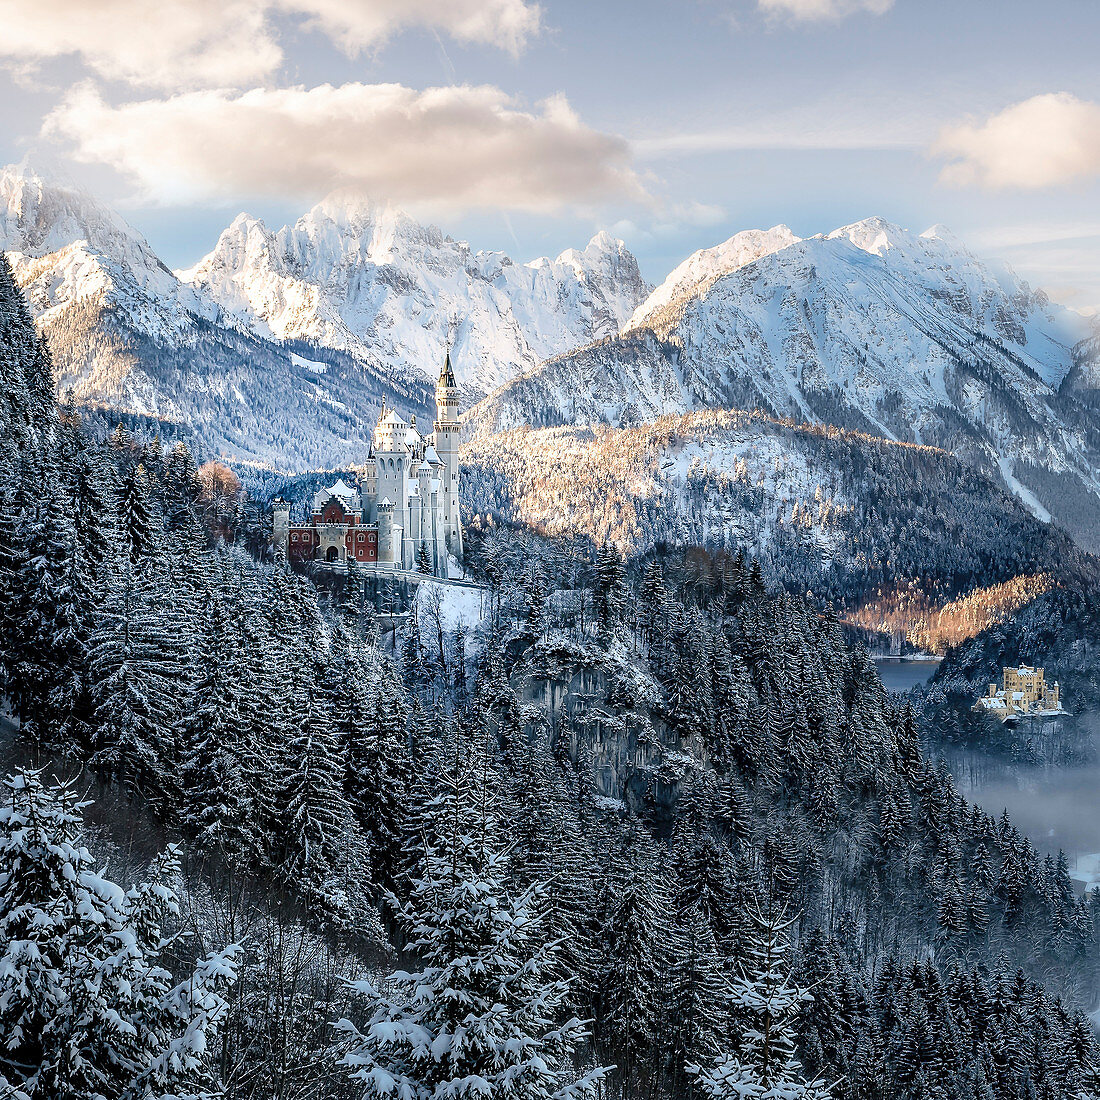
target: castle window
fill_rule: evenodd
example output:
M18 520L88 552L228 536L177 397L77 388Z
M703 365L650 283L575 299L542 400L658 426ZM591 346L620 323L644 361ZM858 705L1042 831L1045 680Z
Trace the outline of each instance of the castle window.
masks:
M293 542L297 542L298 540L298 535L296 534L292 534L291 537L291 541Z
M365 541L365 537L361 532L357 537L357 541L361 542Z

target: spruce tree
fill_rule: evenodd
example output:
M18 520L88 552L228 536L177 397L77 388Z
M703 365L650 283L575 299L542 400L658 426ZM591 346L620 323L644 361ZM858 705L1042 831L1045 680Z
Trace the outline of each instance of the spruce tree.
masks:
M368 685L365 671L358 663L362 658L354 649L344 667L342 688L336 699L335 727L344 747L345 761L344 790L364 833L370 851L376 886L385 889L393 888L401 859L407 788L410 768L408 738L406 728L407 706L403 687L390 665L372 686Z
M152 577L136 575L128 557L124 556L113 574L106 603L90 641L90 683L96 725L92 763L122 781L131 790L147 798L163 814L178 805L180 753L177 737L182 669L180 646L183 641L166 620L159 590Z
M812 1000L812 994L792 981L788 930L795 921L782 913L766 914L755 904L748 910L755 932L744 948L747 961L741 973L731 984L729 1003L735 1020L744 1020L733 1039L734 1051L723 1053L708 1068L698 1064L690 1067L704 1093L713 1100L827 1100L831 1092L817 1080L806 1081L795 1053L797 1037L795 1027L803 1007Z
M432 566L431 557L425 542L421 541L417 549L416 558L416 564L417 572L423 575L431 575L433 571Z
M541 885L512 896L507 887L507 861L500 822L485 778L490 765L483 749L456 740L436 796L426 809L421 870L406 901L397 907L397 918L419 967L415 972L398 971L379 982L354 983L367 1011L363 1024L342 1020L339 1026L346 1038L341 1060L368 1097L398 1100L480 1100L487 1096L508 1100L575 1100L592 1095L604 1071L598 1068L577 1076L572 1055L585 1031L576 1017L561 1021L558 1011L566 995L565 983L552 979L555 946L539 942L536 929Z
M179 869L175 854L170 851L149 882L127 891L96 873L96 864L80 840L83 808L68 786L46 786L39 772L21 772L6 778L0 810L0 959L0 1094L18 1100L128 1100L132 1098L210 1100L217 1094L209 1053L210 1041L227 1005L218 991L235 978L237 947L208 954L178 983L164 966L179 902L170 882Z
M601 1047L616 1064L621 1090L626 1097L638 1096L656 1068L663 1011L660 999L668 938L668 908L659 881L645 869L636 850L618 855L604 884L598 906L602 955L596 977L596 1003Z
M367 902L373 890L368 848L344 793L345 759L333 729L331 708L322 688L325 677L319 654L315 656L294 694L297 710L290 723L294 732L286 748L282 781L281 810L282 858L277 872L284 883L306 901L317 918L374 933L376 922Z
M605 545L599 549L596 568L597 578L595 594L596 610L601 629L607 631L619 622L624 611L626 603L625 570L622 558L619 553L613 546Z
M216 853L233 865L255 867L264 849L255 797L258 763L250 752L249 733L241 708L241 695L244 684L244 655L240 648L240 637L230 622L221 598L214 592L207 593L181 728L183 782L183 823L202 853Z

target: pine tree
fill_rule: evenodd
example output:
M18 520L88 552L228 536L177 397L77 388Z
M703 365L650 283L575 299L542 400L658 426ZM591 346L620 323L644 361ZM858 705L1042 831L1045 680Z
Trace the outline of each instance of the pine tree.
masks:
M367 901L372 892L371 869L366 844L343 790L345 764L342 749L333 731L331 710L322 688L326 676L316 657L294 695L299 709L292 720L293 736L286 748L281 804L283 856L278 871L285 884L305 899L318 917L373 932L376 924Z
M45 455L57 426L54 371L48 348L36 328L28 306L14 278L6 257L0 257L0 437L5 445L10 445L13 454L20 454L31 470L35 472L39 460ZM37 476L37 484L42 488L43 480Z
M369 693L362 670L352 662L345 675L344 690L337 700L336 728L344 746L345 756L344 789L367 840L376 884L383 889L393 888L401 860L406 797L410 766L406 725L407 706L402 685L389 666Z
M103 450L80 435L75 442L75 455L71 477L70 506L79 542L91 576L97 583L114 554L118 531L117 474L112 465L105 459Z
M424 575L431 575L433 571L431 559L426 543L422 540L418 547L416 557L416 564L417 572Z
M123 781L131 790L149 799L164 814L177 805L180 758L177 742L179 691L182 675L180 647L183 641L165 620L165 609L158 589L149 576L136 577L128 558L124 557L112 577L106 605L90 641L90 683L96 726L92 763Z
M645 568L641 590L641 612L642 628L647 641L651 644L659 635L662 624L667 620L667 603L668 597L659 563L653 559Z
M58 731L74 717L84 698L86 648L92 610L91 587L64 494L56 490L28 516L23 536L26 559L17 584L14 607L21 623L8 687L15 709L28 725L30 734L38 745L59 746Z
M730 1005L736 1017L746 1020L735 1039L736 1053L723 1053L711 1067L690 1066L705 1094L715 1100L827 1100L831 1091L816 1080L806 1082L795 1054L797 1019L805 1004L812 1001L812 994L792 982L787 931L794 922L782 913L767 915L755 904L748 911L756 933L745 948L747 965L731 985Z
M183 825L195 838L199 851L219 854L233 865L255 866L263 852L255 796L256 772L241 707L244 668L239 635L233 630L221 598L212 591L206 597L186 708L181 724L184 790Z
M646 873L633 853L618 857L604 885L598 905L602 956L596 978L596 1003L600 1044L615 1063L622 1093L628 1098L637 1095L655 1066L663 1011L660 1001L661 975L666 971L664 946L667 942L668 910L657 879Z
M662 1049L668 1061L675 1095L689 1095L691 1091L687 1067L695 1065L715 1047L726 1029L727 1005L725 967L706 913L699 904L684 904L676 914L671 941L670 997L667 1006L669 1035Z
M26 548L24 540L22 503L16 485L19 458L12 449L10 439L2 438L0 442L0 689L10 696L17 691L18 676L16 665L21 658L22 598L27 560Z
M530 572L526 593L526 617L533 633L538 637L545 632L548 622L546 602L547 598L547 588L546 579L541 566L537 566Z
M208 1051L213 1033L227 1006L218 991L235 978L237 947L210 954L177 984L162 963L172 938L168 924L178 913L178 902L170 883L179 866L171 850L150 881L127 892L96 873L91 854L79 842L83 804L77 803L69 786L47 787L37 771L8 776L0 812L0 1014L0 1094L19 1100L127 1100L131 1098L211 1100L216 1093Z
M121 479L119 503L119 532L124 553L133 567L149 563L160 544L160 521L151 498L148 475L145 467L137 463L126 470Z
M201 493L201 486L195 461L185 444L181 442L174 445L164 464L165 518L168 529L174 531L183 529L196 520L198 503Z
M597 578L595 597L597 616L602 629L609 630L620 621L626 604L625 571L623 561L617 550L608 544L599 549L596 568Z
M414 974L399 970L379 983L359 982L354 986L367 1005L369 1019L360 1027L345 1019L338 1026L347 1038L341 1061L369 1098L480 1100L487 1095L507 1100L577 1100L591 1095L604 1070L598 1068L578 1077L573 1069L573 1050L585 1033L575 1016L562 1023L558 1011L566 995L566 985L551 978L555 947L538 942L536 925L541 886L510 897L507 887L507 858L500 840L500 825L484 778L489 763L483 751L456 741L452 761L441 778L443 787L428 807L421 872L396 915L420 967Z

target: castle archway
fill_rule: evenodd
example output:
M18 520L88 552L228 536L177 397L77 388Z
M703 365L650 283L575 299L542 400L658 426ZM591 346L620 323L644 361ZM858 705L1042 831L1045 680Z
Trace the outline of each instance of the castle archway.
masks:
M329 562L334 562L338 560L339 556L339 548L335 546L329 546L326 552L326 560Z

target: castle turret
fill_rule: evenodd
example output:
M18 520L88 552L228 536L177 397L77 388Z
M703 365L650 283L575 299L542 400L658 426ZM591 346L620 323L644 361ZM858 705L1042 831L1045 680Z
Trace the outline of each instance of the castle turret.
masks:
M409 452L404 442L409 426L394 410L389 410L381 417L374 434L375 466L375 493L378 500L388 499L394 507L393 524L405 532L408 526L409 468ZM397 557L389 560L400 563L402 558L399 552Z
M364 473L363 514L364 522L376 522L377 478L377 463L372 439L368 452Z
M401 528L395 529L393 521L394 513L394 505L389 499L384 498L377 504L378 522L378 561L387 565L400 565Z
M285 560L288 548L289 524L291 505L280 496L276 496L272 501L273 531L273 544L275 557L277 561Z
M460 433L457 385L448 351L435 391L437 414L434 426L435 438L434 446L442 466L439 489L442 506L444 534L449 551L461 560L462 554L462 538L459 496L459 459Z

